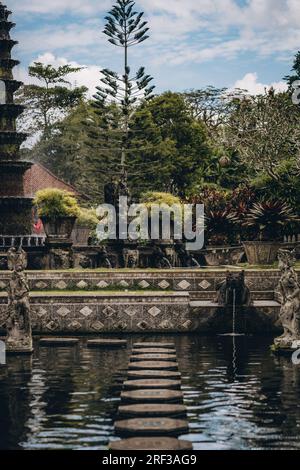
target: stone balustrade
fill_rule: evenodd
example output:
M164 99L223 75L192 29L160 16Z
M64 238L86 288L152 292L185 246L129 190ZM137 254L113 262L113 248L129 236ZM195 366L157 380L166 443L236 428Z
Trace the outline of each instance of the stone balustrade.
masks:
M28 247L37 247L44 246L45 242L45 236L33 235L18 236L8 235L0 235L0 248L3 248L8 249L14 246L21 246L25 248Z

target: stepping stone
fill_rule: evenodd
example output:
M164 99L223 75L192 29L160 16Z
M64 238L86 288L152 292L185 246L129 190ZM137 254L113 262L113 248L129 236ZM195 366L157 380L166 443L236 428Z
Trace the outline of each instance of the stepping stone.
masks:
M185 451L194 450L191 442L180 440L173 438L164 437L154 438L144 437L146 438L130 438L118 441L113 442L109 444L109 450L129 451L133 450L164 451Z
M164 379L144 379L140 380L128 380L123 383L125 389L157 389L161 388L168 389L180 389L181 385L181 381L176 380Z
M129 380L139 379L146 378L161 378L176 379L180 379L181 377L181 373L177 371L159 370L150 370L144 369L146 370L134 370L128 371L127 376Z
M73 346L79 343L79 339L77 338L64 338L52 337L54 338L48 337L50 338L42 338L39 340L39 344L42 346Z
M189 428L187 420L181 420L170 418L158 417L156 418L136 418L127 420L117 421L115 424L115 431L123 435L133 435L137 436L140 435L145 436L162 435L160 436L169 435L179 435L188 432Z
M170 362L164 361L166 362L160 361L144 361L142 362L135 362L129 363L129 369L157 369L174 370L178 370L178 363L174 362Z
M183 401L183 395L182 391L178 390L158 389L140 389L142 390L123 391L121 394L121 400L129 402L138 402L147 403L151 402L154 403L165 402L163 403L172 402L176 402L178 403Z
M169 349L167 348L174 349L175 347L175 343L170 343L148 342L145 342L141 343L135 343L133 344L133 348L158 348Z
M139 355L133 355L130 357L130 361L132 362L141 361L150 361L154 360L161 361L176 361L177 357L176 355L158 354L141 354Z
M127 345L127 341L125 340L104 339L93 339L87 341L87 347L92 348L111 348L126 347Z
M150 417L164 417L185 416L187 410L185 405L181 404L132 404L130 405L120 405L118 409L118 413L120 417Z
M138 348L132 350L132 354L176 354L176 352L175 348L173 349L155 348Z

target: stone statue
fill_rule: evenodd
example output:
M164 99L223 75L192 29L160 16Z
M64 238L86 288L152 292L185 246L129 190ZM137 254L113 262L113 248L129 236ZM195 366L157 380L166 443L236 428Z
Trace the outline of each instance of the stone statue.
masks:
M130 193L127 182L127 175L126 171L124 171L117 182L112 179L111 180L110 182L105 185L104 190L104 200L106 204L110 204L117 208L118 208L119 202L119 197L121 196L125 196L130 197Z
M117 185L111 178L111 181L105 185L104 190L104 200L106 204L109 204L114 206L115 207L117 203Z
M123 256L124 264L125 268L129 268L134 269L138 267L139 263L139 250L135 250L125 249L123 251Z
M172 266L169 260L166 256L160 246L155 245L153 249L154 262L154 266L159 269L170 269L173 267Z
M50 254L50 269L59 269L66 270L72 268L73 268L74 260L73 253L72 249L52 248Z
M7 334L6 339L6 348L8 353L31 353L33 349L32 346L32 336L30 314L29 287L26 275L24 271L27 265L27 255L20 247L17 251L15 248L11 248L8 253L8 260L9 268L11 271L11 277L8 286L8 317L6 323Z
M10 248L7 254L7 261L8 269L11 271L15 270L16 268L20 266L22 270L26 269L27 265L27 255L25 251L21 248L18 249L14 247L13 247L11 248Z
M126 171L123 171L118 184L118 197L123 196L127 196L129 199L130 197L130 192L128 186L128 176Z
M278 256L279 262L279 268L281 275L278 287L276 293L281 306L279 318L284 331L283 335L275 339L275 346L279 349L300 348L300 287L297 274L294 268L295 258L295 252L291 252L287 250L279 250Z
M108 269L112 269L112 264L108 256L107 250L106 247L103 246L100 255L100 262L102 266L103 267Z
M198 262L186 249L183 242L177 242L176 245L176 250L180 263L181 267L194 268L200 268L200 264Z
M239 273L233 273L228 271L225 280L217 284L217 301L218 305L223 306L229 306L233 305L242 306L251 306L251 296L249 288L245 285L245 272L243 271Z

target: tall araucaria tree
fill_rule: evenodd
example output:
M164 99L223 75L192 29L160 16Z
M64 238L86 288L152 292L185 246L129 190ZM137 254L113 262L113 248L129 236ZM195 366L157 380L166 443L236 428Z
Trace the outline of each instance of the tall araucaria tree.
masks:
M103 33L109 38L108 41L115 46L123 49L124 54L123 73L121 75L107 68L101 71L103 76L101 80L102 86L97 87L94 104L97 114L106 116L104 128L100 130L99 138L105 134L107 145L107 150L111 153L111 147L116 148L116 143L120 153L120 164L119 173L126 174L126 160L129 150L129 136L131 120L134 114L135 108L139 100L143 99L147 101L153 97L152 93L155 87L151 85L152 77L146 74L144 67L140 67L136 73L132 74L129 64L129 49L143 42L149 38L148 33L147 21L143 20L144 13L135 11L135 2L132 0L117 0L115 4L105 18L106 22ZM109 123L110 114L106 109L113 103L120 107L121 113L121 117L117 130L115 122ZM95 131L90 134L92 139L96 137ZM109 139L113 141L113 145L108 143ZM105 147L101 150L105 152Z

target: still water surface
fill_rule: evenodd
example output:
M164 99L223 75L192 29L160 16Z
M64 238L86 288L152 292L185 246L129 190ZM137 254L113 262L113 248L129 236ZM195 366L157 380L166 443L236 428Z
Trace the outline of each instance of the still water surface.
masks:
M175 337L167 336L128 337L128 350L93 350L85 348L86 338L81 338L79 347L65 347L61 348L39 347L36 342L33 357L9 357L7 366L0 366L0 449L105 449L110 439L116 439L113 426L132 342L143 340L175 340L191 432L183 437L193 442L195 450L260 449L300 449L300 366L295 366L287 359L279 359L272 356L269 350L272 337L205 337L188 335Z

